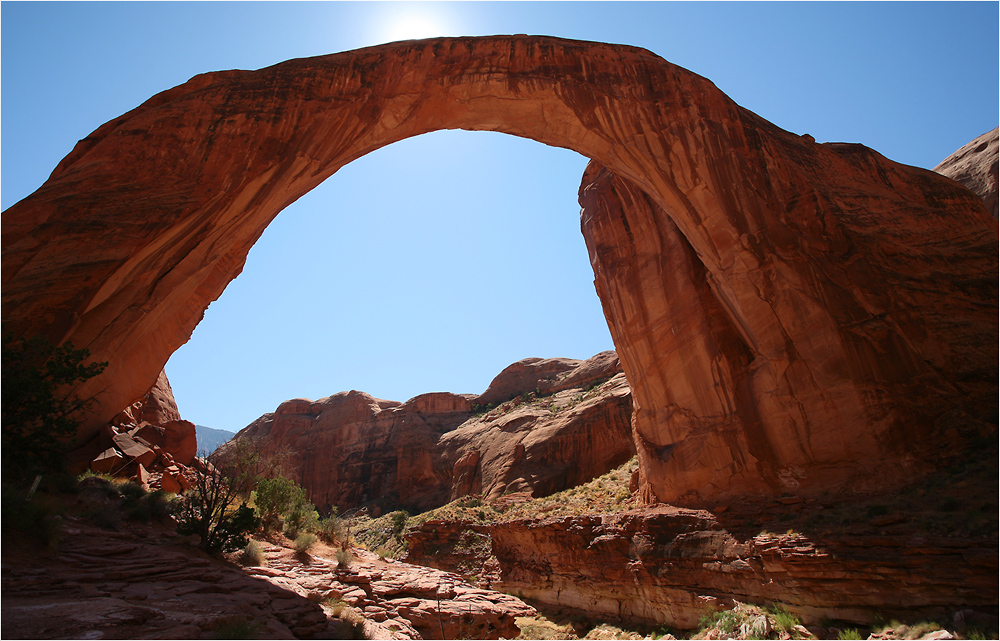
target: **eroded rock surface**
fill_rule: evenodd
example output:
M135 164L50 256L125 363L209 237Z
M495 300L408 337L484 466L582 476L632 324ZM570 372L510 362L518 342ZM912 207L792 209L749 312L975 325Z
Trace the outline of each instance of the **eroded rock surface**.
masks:
M933 171L949 177L965 186L982 198L987 208L996 220L1000 214L998 208L998 184L1000 176L1000 128L983 134L962 147L935 167Z
M997 230L983 210L913 169L897 166L860 145L812 145L795 152L805 163L790 174L788 165L774 166L754 184L788 204L783 208L764 207L735 183L724 190L725 198L747 204L736 230L721 231L714 220L700 219L697 234L739 235L725 248L701 249L676 206L666 206L634 183L592 161L581 185L582 224L602 303L635 397L634 427L644 499L696 506L738 494L818 493L833 488L861 491L884 487L926 471L959 445L996 430L996 335L984 331L996 321L996 245L981 244ZM792 152L787 140L759 142L774 160ZM964 199L964 214L947 207ZM884 177L882 184L872 184L868 171Z
M289 447L294 453L288 468L321 510L336 505L342 510L377 500L385 508L405 507L422 512L471 493L494 499L506 492L527 491L541 497L583 483L616 467L635 455L631 434L631 393L614 352L605 352L585 361L566 359L525 359L505 369L482 396L435 393L421 395L402 403L379 400L359 391L344 392L316 401L296 399L282 403L273 414L264 415L234 437L268 437L275 447Z
M50 556L34 554L29 563L20 558L24 551L4 550L2 620L3 638L66 638L211 639L235 623L249 623L260 638L288 639L301 638L345 638L347 625L327 618L320 606L293 591L247 575L239 569L204 556L192 548L172 543L173 538L149 529L140 530L141 538L129 532L109 532L70 516L58 552Z
M735 601L781 604L809 624L825 618L871 624L874 612L927 616L939 611L949 621L955 609L976 608L995 613L997 602L997 552L993 542L957 538L891 534L861 536L846 534L811 538L803 533L763 534L739 540L706 511L665 506L614 514L508 521L493 525L494 552L501 566L501 580L495 587L524 597L621 619L663 623L679 628L695 628L708 608L730 608Z
M520 632L515 622L516 618L533 615L536 611L516 597L472 586L457 575L425 567L381 559L366 550L353 549L347 566L320 556L294 555L291 550L274 545L264 545L267 566L245 568L250 575L265 578L276 585L312 599L325 602L325 609L332 610L331 603L347 604L364 618L363 625L367 639L452 639L463 638L482 639L515 638Z

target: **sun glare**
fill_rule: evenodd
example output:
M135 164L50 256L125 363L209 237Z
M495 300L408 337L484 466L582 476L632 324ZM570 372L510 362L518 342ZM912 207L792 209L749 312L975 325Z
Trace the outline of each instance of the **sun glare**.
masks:
M426 15L404 15L392 16L388 25L385 38L387 42L412 39L421 39L447 35L447 28L441 21Z

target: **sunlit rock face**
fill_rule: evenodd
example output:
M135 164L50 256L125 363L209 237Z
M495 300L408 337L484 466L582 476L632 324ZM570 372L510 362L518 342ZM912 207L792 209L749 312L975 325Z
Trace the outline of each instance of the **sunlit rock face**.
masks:
M1000 202L998 202L998 184L1000 176L1000 130L996 128L983 134L959 149L935 167L934 171L950 178L962 184L981 197L995 220L1000 214Z
M582 484L624 463L635 454L631 433L631 394L615 352L603 352L587 360L530 358L511 365L495 378L487 392L479 396L438 392L419 395L403 403L376 399L360 391L341 392L319 400L293 399L253 422L233 438L267 437L273 447L291 450L288 473L307 490L310 500L325 512L335 506L342 511L370 503L387 510L405 508L417 513L470 494L493 500L512 491L542 497Z
M240 272L248 251L275 215L345 164L388 143L443 128L499 131L578 151L604 168L619 178L628 217L589 224L593 251L617 262L596 262L598 287L637 403L635 430L647 499L673 500L740 491L776 492L863 479L874 484L926 458L981 416L996 421L997 227L976 195L943 176L890 162L860 145L824 144L790 134L738 106L708 81L639 48L532 36L499 36L402 42L322 57L293 60L260 70L202 74L104 125L77 144L40 189L3 213L2 309L7 328L85 346L109 367L79 390L84 396L100 392L100 406L81 430L83 440L150 388L171 353L187 340L206 308ZM679 301L697 301L694 310L677 311Z

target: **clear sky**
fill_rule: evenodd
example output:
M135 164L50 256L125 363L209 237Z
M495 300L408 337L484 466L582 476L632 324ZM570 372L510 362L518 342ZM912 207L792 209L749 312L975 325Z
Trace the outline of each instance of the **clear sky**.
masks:
M244 2L5 2L0 3L0 149L0 206L5 209L38 188L77 140L155 94L208 70L261 68L292 58L327 54L402 39L446 35L539 34L640 46L712 80L735 101L787 130L825 141L862 142L896 161L929 168L972 138L998 125L998 3L672 2L444 2L440 3ZM480 393L506 365L528 356L585 358L613 346L597 299L579 223L576 195L586 158L572 152L500 134L448 131L402 141L353 162L281 214L250 253L244 272L209 309L190 341L173 355L166 368L183 416L199 424L236 431L290 397L318 398L355 388L396 401L429 391Z

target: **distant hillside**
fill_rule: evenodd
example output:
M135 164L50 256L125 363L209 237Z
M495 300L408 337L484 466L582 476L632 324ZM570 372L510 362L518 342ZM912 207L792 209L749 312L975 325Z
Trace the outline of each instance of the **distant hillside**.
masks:
M196 425L196 429L198 448L198 454L201 456L210 454L221 445L233 437L235 433L230 431L211 428L200 425Z

